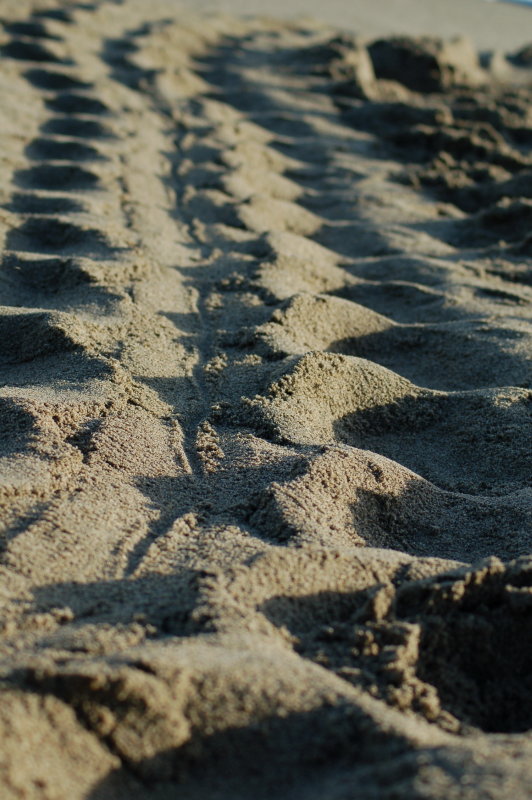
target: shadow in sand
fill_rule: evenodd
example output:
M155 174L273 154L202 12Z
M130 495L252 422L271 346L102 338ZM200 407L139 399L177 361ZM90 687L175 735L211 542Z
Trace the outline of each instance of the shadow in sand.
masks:
M261 605L260 610L275 626L287 628L296 638L298 653L321 664L325 655L330 669L363 687L369 671L385 698L387 682L395 682L392 673L387 673L385 665L404 656L404 647L414 625L420 629L419 645L410 664L419 679L435 687L443 708L463 722L491 733L521 733L529 730L532 725L530 706L525 700L531 689L532 648L526 633L532 611L517 608L509 596L509 589L531 584L527 569L514 575L498 571L473 581L474 570L451 573L422 581L407 581L395 591L396 600L384 620L376 618L373 600L380 586L352 593L324 592L301 597L276 596ZM376 645L371 651L363 644L368 635Z
M16 185L22 188L57 191L84 191L96 188L99 180L98 176L91 171L74 164L38 164L26 169L15 171L13 180Z
M301 462L298 478L290 476L286 484L267 485L256 497L250 515L250 523L257 533L278 545L298 546L300 542L328 543L333 548L339 541L344 547L352 536L353 545L389 549L420 557L434 557L461 561L467 563L494 555L504 559L511 559L528 554L532 545L531 517L526 491L497 497L485 497L446 491L413 474L399 488L394 478L396 465L373 461L370 452L361 464L357 455L352 465L339 462L337 473L332 461L325 486L319 470L314 475L308 472L308 461ZM306 498L318 493L322 496L319 506L303 501L303 514L298 497ZM340 541L336 515L343 510L349 522L340 529ZM376 488L367 488L373 482Z
M17 22L3 23L3 27L6 32L12 35L40 39L38 38L60 41L60 37L48 31L43 23L32 21L19 21Z
M532 445L532 432L526 398L520 395L509 409L494 401L489 390L471 392L409 396L349 414L333 423L335 439L358 448L369 449L403 465L444 489L478 495L500 495L524 489L530 482L527 465L529 452ZM501 472L502 462L506 468Z
M525 346L512 352L506 346L513 342L518 346L520 341L527 342L526 332L508 328L483 325L472 322L438 326L424 325L390 329L385 331L334 341L327 347L328 351L372 360L399 374L419 386L445 391L455 391L497 386L511 386L526 387L531 384L530 361Z
M182 637L201 633L201 623L192 620L191 615L197 603L198 594L196 572L182 567L177 574L149 574L139 577L130 577L114 580L103 580L86 583L66 582L40 586L33 589L35 607L44 612L52 608L66 606L72 610L74 617L68 624L68 631L73 634L87 624L107 626L127 625L142 619L145 624L152 626L151 638Z
M143 494L154 508L159 510L159 516L149 525L147 534L132 548L128 555L127 574L132 574L142 562L154 541L169 531L176 520L189 512L201 510L202 501L201 494L193 476L188 474L184 476L161 476L155 477L137 476L134 481L136 486Z
M27 81L36 88L52 91L56 91L76 89L86 89L91 88L93 84L85 82L62 72L58 71L37 68L33 68L23 73Z
M148 32L144 26L139 29L128 31L124 37L105 39L101 53L102 60L111 68L111 76L117 81L132 89L139 89L157 74L157 71L140 67L133 63L129 57L139 50L135 40Z
M356 503L352 504L354 528L364 532L364 538L367 546L388 548L420 557L434 557L469 562L493 556L508 560L527 554L531 547L530 516L523 502L506 498L480 498L441 491L423 481L412 480L407 488L398 495L387 494L383 492L358 489Z
M39 137L35 139L26 147L25 152L29 159L37 161L56 160L62 161L67 160L75 162L78 161L100 161L108 159L94 147L79 141L61 141L51 138L43 137Z
M317 799L328 795L328 784L333 784L338 774L349 770L354 796L369 799L365 792L368 784L377 789L401 770L404 776L415 771L415 764L406 757L409 749L405 739L391 732L384 734L374 720L354 705L335 701L312 710L262 716L259 722L234 727L228 726L217 732L202 736L198 733L181 748L161 752L151 759L135 764L130 763L110 775L91 791L87 800L107 800L110 787L125 784L133 776L139 781L137 797L146 798L154 796L149 792L157 792L157 797L191 797L212 800L228 796L241 800L255 797L264 800L276 797ZM401 761L402 770L398 769L397 760Z
M16 39L0 47L0 54L4 57L31 62L54 63L64 65L72 65L72 60L61 58L48 48L38 42L34 42L21 39Z
M10 201L5 204L5 208L16 213L35 215L51 215L58 214L79 213L85 211L84 205L77 200L69 197L57 196L42 196L29 192L27 193L17 193L13 194Z
M3 397L0 400L0 456L6 457L25 452L34 440L39 430L36 417L15 398Z

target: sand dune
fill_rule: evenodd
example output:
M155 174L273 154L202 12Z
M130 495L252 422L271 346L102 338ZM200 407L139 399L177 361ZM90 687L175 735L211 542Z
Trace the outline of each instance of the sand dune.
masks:
M529 49L479 57L471 41L423 38L341 34L320 23L197 14L166 2L9 3L1 9L0 62L1 144L0 397L1 797L46 800L281 798L285 800L428 798L529 798L531 791L531 484L531 80Z

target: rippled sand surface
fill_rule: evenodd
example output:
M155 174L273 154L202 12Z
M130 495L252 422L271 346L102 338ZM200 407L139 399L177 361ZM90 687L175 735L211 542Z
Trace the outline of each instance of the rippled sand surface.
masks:
M1 800L267 800L528 799L532 792L532 559L530 456L532 448L532 48L480 56L470 40L341 34L322 24L194 14L162 1L121 3L6 4L0 36L0 233L2 240L0 279L0 677Z

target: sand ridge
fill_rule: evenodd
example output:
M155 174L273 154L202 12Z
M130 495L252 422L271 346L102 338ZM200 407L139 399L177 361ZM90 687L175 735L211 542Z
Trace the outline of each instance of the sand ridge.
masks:
M318 24L210 16L129 0L125 3L45 3L6 7L1 36L2 162L0 357L1 649L1 779L5 798L267 798L528 797L530 790L531 487L530 74L523 49L507 60L479 59L470 43L399 37L371 40L338 34Z

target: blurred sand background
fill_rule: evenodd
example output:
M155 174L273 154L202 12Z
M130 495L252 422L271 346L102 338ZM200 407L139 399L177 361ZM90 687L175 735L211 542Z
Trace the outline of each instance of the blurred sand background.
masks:
M429 34L446 37L461 35L471 36L479 48L496 48L510 50L528 42L532 25L531 16L532 8L521 7L505 3L491 2L484 0L449 0L442 2L435 0L344 0L325 2L319 0L292 0L288 2L273 0L266 6L257 0L197 0L192 7L208 11L220 11L240 15L257 15L266 14L281 18L292 18L296 16L311 16L342 29L362 32L369 37L402 33L412 35Z

